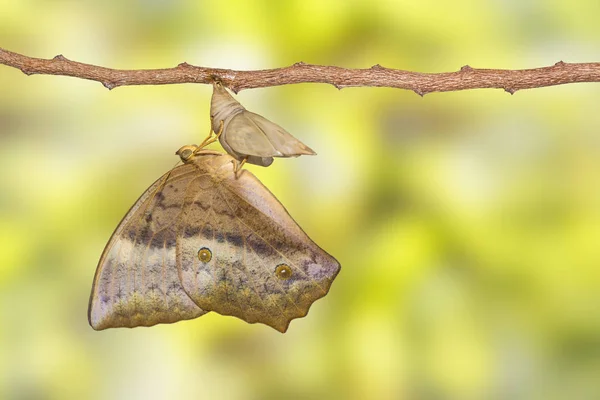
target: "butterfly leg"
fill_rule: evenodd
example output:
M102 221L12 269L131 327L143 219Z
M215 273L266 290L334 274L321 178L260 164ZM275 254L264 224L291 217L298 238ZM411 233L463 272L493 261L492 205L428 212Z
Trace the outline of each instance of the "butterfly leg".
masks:
M219 132L217 132L215 137L213 139L212 134L213 133L212 128L209 134L199 146L198 145L198 150L201 149L214 142L219 138L223 131L224 124L223 120L221 120L220 125Z
M238 175L238 173L241 169L243 165L247 162L248 158L249 157L245 157L242 161L238 163L238 161L234 160L232 160L232 161L234 165L234 173L236 180L239 176Z
M212 136L212 126L209 132L209 134L202 142L198 147L201 148L205 147L207 145L213 142L209 142Z

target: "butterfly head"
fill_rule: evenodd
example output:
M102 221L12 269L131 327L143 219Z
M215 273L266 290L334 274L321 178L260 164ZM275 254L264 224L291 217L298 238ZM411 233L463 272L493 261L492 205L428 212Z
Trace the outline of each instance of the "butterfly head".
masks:
M194 157L197 153L199 149L200 148L196 145L186 145L182 147L175 153L175 154L179 156L184 163L188 163L192 161Z
M180 148L175 154L179 156L182 162L188 164L193 163L197 156L208 155L222 156L224 154L217 151L205 149L199 146L195 145L185 145Z

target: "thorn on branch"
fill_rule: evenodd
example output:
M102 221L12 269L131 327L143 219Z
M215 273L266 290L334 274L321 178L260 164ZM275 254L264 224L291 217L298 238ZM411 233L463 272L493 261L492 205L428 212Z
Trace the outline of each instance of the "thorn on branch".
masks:
M176 67L183 68L187 68L191 66L191 65L186 62L183 62L177 65L179 66Z
M336 89L340 90L344 87L340 85L339 85L336 83L331 83Z
M374 64L376 65L371 66L371 69L378 70L382 70L387 69L379 64Z
M461 67L460 71L465 72L472 71L473 69L472 67L468 65L465 65Z
M25 75L30 76L36 73L34 72L23 69L20 70L25 74Z
M415 93L421 97L425 97L423 96L427 93L419 89L413 89L414 93Z
M54 56L53 59L53 60L58 61L69 61L68 59L61 54Z
M561 67L566 65L566 63L561 60L559 61L553 65L557 66L561 66Z
M517 89L511 88L505 88L504 90L508 93L512 95L517 91Z
M117 85L113 83L109 82L105 81L107 82L102 82L102 85L108 89L109 90L110 90L114 89Z
M305 66L306 64L305 62L301 61L299 62L297 62L293 64L294 67L298 67Z

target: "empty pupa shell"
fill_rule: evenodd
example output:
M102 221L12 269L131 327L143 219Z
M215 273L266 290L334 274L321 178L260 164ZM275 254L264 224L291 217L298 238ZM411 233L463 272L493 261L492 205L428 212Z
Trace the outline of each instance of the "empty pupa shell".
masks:
M273 161L273 157L296 157L302 155L316 155L314 151L294 137L280 126L255 113L248 111L230 95L228 91L219 83L214 83L213 88L213 93L211 101L211 120L213 132L218 133L221 129L221 122L223 123L222 130L219 140L224 149L237 160L241 161L247 157L247 163L268 167Z

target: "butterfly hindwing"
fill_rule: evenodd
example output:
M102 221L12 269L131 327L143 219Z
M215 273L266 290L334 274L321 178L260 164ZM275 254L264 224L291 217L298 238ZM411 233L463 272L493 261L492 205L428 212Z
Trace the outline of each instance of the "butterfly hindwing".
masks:
M186 214L195 217L203 214L202 224L210 227L205 234L181 236L181 276L183 287L200 308L226 315L232 315L251 323L260 322L284 332L292 319L305 316L313 302L326 294L340 267L336 260L317 246L300 228L273 195L247 170L236 180L232 172L232 167L229 162L217 169L209 186L206 181L202 197L209 208L209 213L202 213L202 203L192 202L186 205ZM204 249L209 250L212 256L201 261L198 252Z

